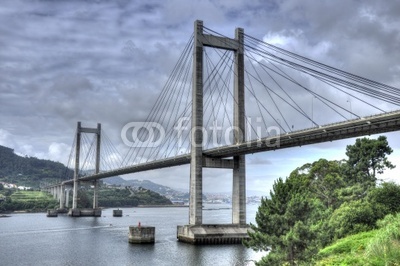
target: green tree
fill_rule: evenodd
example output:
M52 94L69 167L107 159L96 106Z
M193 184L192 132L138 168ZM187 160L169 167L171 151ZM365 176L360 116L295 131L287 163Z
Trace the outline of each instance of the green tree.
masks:
M290 199L290 188L284 181L282 178L278 178L274 183L272 191L270 193L270 199L266 198L262 198L260 207L258 209L256 216L256 225L250 224L252 231L249 232L250 240L244 243L246 246L258 251L263 250L267 251L272 250L276 251L278 247L282 245L281 241L279 241L280 236L286 233L288 229L287 223L283 217L286 211L286 204ZM268 255L269 258L277 256L279 252L271 252L273 253ZM280 259L280 255L279 258L274 259Z
M395 166L387 159L387 155L391 154L393 150L391 149L385 136L379 136L378 139L370 139L366 138L356 139L355 145L348 145L346 148L346 155L348 156L346 173L349 179L354 183L361 182L370 185L375 185L376 181L376 175L383 173L385 169L393 169Z
M4 188L3 184L1 182L0 184L0 190L3 190Z
M329 222L329 226L332 230L334 235L334 239L338 239L346 236L352 234L373 229L375 226L376 221L382 217L381 213L376 213L372 204L366 201L358 200L347 202L343 203L339 208L335 210L330 218Z
M393 182L385 182L381 184L380 183L379 187L372 189L368 194L368 201L374 206L380 210L385 215L390 214L394 214L400 212L400 185L398 185Z
M340 188L336 190L337 198L338 202L342 203L351 201L364 199L368 194L368 190L365 189L366 184L364 183L356 183L350 185L346 187ZM370 185L370 182L366 183Z
M319 216L323 213L324 206L319 199L310 197L308 189L309 181L307 176L301 167L292 172L286 182L280 177L274 184L269 199L263 198L260 206L256 215L256 225L251 224L251 231L249 232L250 240L246 241L245 245L255 250L270 250L269 254L260 261L258 265L274 265L285 262L291 265L296 265L300 262L308 260L313 253L313 245L316 235L311 226L314 219L319 220Z
M292 171L286 180L280 178L275 181L269 198L263 198L256 214L256 224L250 224L249 239L243 243L254 250L270 251L268 255L262 258L258 265L308 265L319 249L329 244L334 240L347 235L374 228L376 221L389 211L396 211L400 203L398 188L391 185L383 185L375 189L376 175L382 173L385 169L394 167L388 160L386 156L392 152L385 137L380 137L376 140L357 139L355 144L347 146L346 151L349 160L337 161L330 161L321 159L313 163L306 164ZM386 204L388 209L381 207Z
M325 159L321 159L309 165L309 179L311 180L310 189L315 195L317 197L325 204L327 208L337 208L342 203L338 199L338 190L347 186L341 175L342 162L336 161L329 161Z

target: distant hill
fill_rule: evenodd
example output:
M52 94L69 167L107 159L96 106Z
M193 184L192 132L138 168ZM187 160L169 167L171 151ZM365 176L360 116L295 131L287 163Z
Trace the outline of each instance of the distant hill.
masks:
M13 149L6 147L0 145L0 181L29 187L35 189L39 188L41 183L56 181L63 179L73 179L73 170L69 169L61 163L48 160L39 159L34 157L22 156L15 154ZM125 180L119 177L115 177L107 179L112 181L104 183L110 183L119 184L123 186L135 187L137 189L125 188L108 188L102 187L99 191L99 205L103 207L115 207L145 205L171 205L172 203L165 195L174 190L167 187L148 181L142 181L135 180L124 182ZM46 207L55 205L55 201L50 197L51 201L36 201L29 204L15 196L22 192L7 190L2 187L0 190L0 196L2 200L0 203L0 211L7 211L24 210L28 211L45 209ZM78 203L81 207L90 207L93 201L92 196L93 192L90 192L90 186L78 191L80 200ZM33 191L26 191L26 193L37 193ZM8 197L12 200L7 200Z
M131 180L127 180L118 176L116 177L111 177L102 180L105 184L118 186L125 187L134 187L138 188L141 187L155 192L160 194L166 197L172 201L183 202L188 204L190 195L188 191L179 191L174 189L167 186L161 185L148 180L136 180L138 179ZM207 199L207 198L203 193L203 199Z
M118 176L114 177L112 177L103 179L103 182L110 185L123 186L140 187L151 190L158 193L162 195L168 195L176 193L178 193L179 192L167 186L162 186L164 185L157 184L148 180L136 180L138 179L131 180L127 180L122 178Z
M0 145L0 180L5 182L28 186L35 188L37 188L41 182L50 182L55 180L73 177L73 171L67 168L61 163L48 160L39 159L35 157L21 156L15 154L13 149L6 147Z
M13 149L0 145L0 181L33 187L39 187L39 183L62 179L73 179L73 170L69 169L61 163L49 160L39 159L35 157L22 156L15 154ZM118 176L103 179L104 183L119 186L124 186L141 187L158 193L162 195L166 195L178 192L171 188L145 180L126 180Z

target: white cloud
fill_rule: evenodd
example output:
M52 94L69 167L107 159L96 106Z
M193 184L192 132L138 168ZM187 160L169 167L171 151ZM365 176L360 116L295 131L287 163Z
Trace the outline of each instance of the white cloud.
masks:
M15 148L16 144L13 138L13 135L8 131L0 128L0 145L5 146L12 148Z
M50 160L60 162L66 165L67 165L69 156L70 154L71 147L68 145L64 143L58 143L52 142L54 143L51 143L48 149L48 154L45 156Z

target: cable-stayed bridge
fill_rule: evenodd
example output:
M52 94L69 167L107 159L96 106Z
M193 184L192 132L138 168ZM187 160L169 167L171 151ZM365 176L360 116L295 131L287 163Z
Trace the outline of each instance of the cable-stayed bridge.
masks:
M352 74L269 44L245 34L242 28L236 29L234 38L229 38L203 26L202 21L196 21L194 31L145 122L132 122L122 128L121 138L130 148L126 156L121 156L104 135L100 125L96 128L85 128L78 123L73 149L70 158L74 165L74 176L53 187L53 191L60 199L60 207L65 207L65 186L73 185L73 204L70 215L79 215L77 207L79 182L93 182L95 192L93 207L97 211L97 181L102 178L186 164L190 164L190 192L189 225L177 228L179 240L195 243L236 242L246 237L246 169L245 156L249 154L399 130L400 126L400 89ZM232 225L211 226L202 224L202 188L203 168L215 168L232 169L233 178L232 209ZM95 137L90 141L87 137L88 133Z

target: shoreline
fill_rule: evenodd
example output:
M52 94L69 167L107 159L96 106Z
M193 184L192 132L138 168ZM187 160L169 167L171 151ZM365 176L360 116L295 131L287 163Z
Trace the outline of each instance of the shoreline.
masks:
M101 209L106 209L125 208L167 208L180 207L178 208L185 207L189 207L189 205L139 205L137 206L129 206L109 207L98 207ZM47 209L45 210L22 210L10 211L0 212L0 218L7 217L12 217L7 215L11 214L15 214L34 213L47 213Z
M135 208L162 208L180 207L180 208L183 207L189 207L189 205L139 205ZM136 207L132 207L134 208Z
M8 211L0 212L0 216L3 215L11 214L15 214L32 213L45 213L48 211L46 210L39 210L35 211L31 210L18 210L14 211Z

